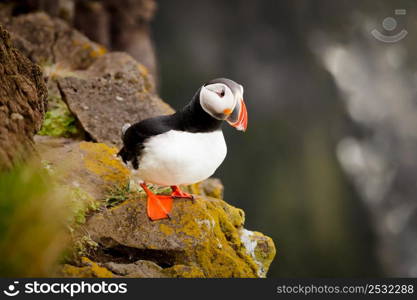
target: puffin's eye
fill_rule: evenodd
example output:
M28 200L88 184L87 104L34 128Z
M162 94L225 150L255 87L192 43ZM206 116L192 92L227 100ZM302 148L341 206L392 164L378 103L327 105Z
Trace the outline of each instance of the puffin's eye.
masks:
M226 91L222 90L219 95L221 98L225 96L225 92Z

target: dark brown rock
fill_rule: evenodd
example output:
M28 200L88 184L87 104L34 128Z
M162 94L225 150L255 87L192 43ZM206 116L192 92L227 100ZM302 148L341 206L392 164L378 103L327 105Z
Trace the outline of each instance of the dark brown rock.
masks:
M139 260L133 263L124 264L112 262L105 263L102 265L113 273L123 277L144 278L165 278L170 277L164 274L164 270L154 262L143 260Z
M77 72L76 77L59 78L58 83L62 98L67 104L71 112L77 117L85 131L96 141L119 146L121 142L121 128L126 123L134 123L147 118L159 115L173 113L173 109L154 94L153 82L148 73L146 68L137 62L127 54L119 53L111 53L100 57L86 72Z
M72 70L85 69L92 64L95 60L106 52L105 48L91 41L79 32L71 27L64 21L58 18L52 18L44 13L40 12L25 15L21 15L10 19L5 26L11 32L14 45L25 55L35 62L44 66L56 64L62 69L68 69Z
M0 169L11 167L14 161L24 158L26 150L31 149L34 135L40 128L46 108L46 103L47 91L40 68L28 59L12 46L9 33L0 26Z

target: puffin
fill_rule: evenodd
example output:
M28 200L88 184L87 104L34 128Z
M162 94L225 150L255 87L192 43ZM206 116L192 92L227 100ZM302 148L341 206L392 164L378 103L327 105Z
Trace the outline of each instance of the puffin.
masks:
M140 184L147 196L147 216L153 221L172 217L170 213L173 206L173 199L182 198L195 199L192 195L181 190L179 186L193 184L209 178L223 162L227 153L227 148L222 129L223 120L240 131L246 131L248 120L247 110L243 97L244 90L243 86L230 79L224 78L218 78L210 81L201 86L187 105L180 110L170 115L163 115L145 119L132 125L126 123L122 128L122 136L123 146L117 154L122 160L135 174L140 180ZM147 187L147 183L171 187L172 191L170 195L156 195Z

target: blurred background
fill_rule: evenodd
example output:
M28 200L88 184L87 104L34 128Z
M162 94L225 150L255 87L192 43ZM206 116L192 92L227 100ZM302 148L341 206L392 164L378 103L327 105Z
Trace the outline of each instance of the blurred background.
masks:
M160 1L152 29L159 67L161 97L178 109L186 103L201 84L214 77L228 77L244 85L249 115L248 131L243 135L225 125L224 129L228 145L228 156L216 175L224 182L226 201L245 209L247 227L270 235L277 245L277 256L269 273L269 277L290 276L417 276L417 130L416 67L417 23L415 1L230 1Z
M177 110L186 104L203 83L217 77L228 77L243 85L249 116L248 131L243 134L228 126L224 127L228 148L228 157L216 174L225 185L225 201L246 210L246 228L260 231L272 237L277 247L277 256L270 269L268 277L344 277L417 276L417 118L417 51L417 2L410 0L396 1L344 0L246 1L242 0L220 1L116 0L97 1L65 0L54 1L26 0L12 12L16 15L41 8L68 21L92 39L112 50L126 51L146 65L157 79L159 95Z

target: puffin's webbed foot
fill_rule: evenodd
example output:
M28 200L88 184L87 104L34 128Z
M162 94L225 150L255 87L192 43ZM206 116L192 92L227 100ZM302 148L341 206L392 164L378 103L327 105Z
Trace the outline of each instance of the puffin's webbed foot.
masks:
M172 191L171 196L171 197L175 199L176 198L182 198L191 199L193 202L194 204L194 196L191 194L181 191L181 189L177 186L171 186Z
M153 221L161 219L171 218L170 212L171 212L173 205L173 200L171 196L163 195L156 195L149 190L145 182L140 184L144 190L147 195L147 214L149 218Z

